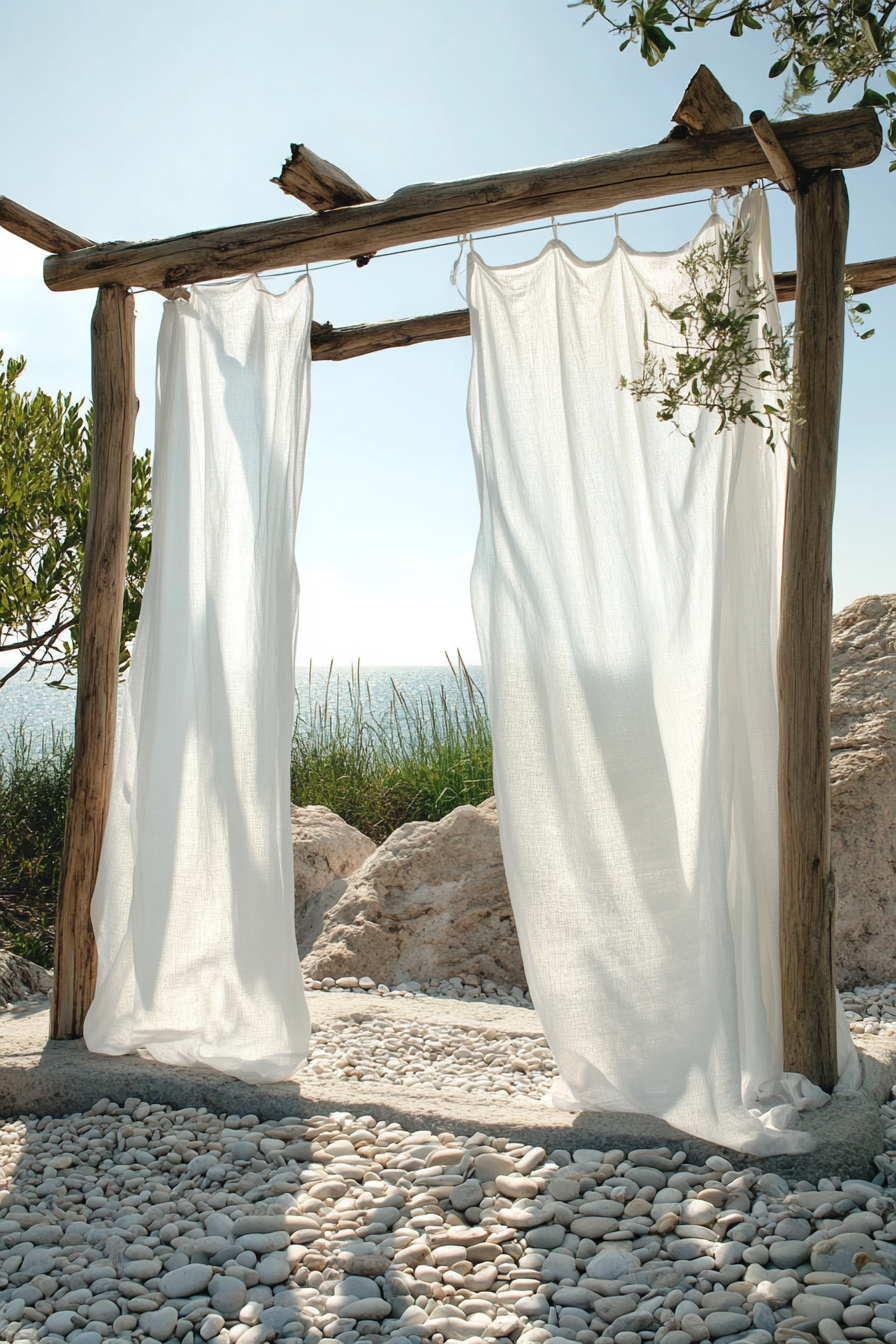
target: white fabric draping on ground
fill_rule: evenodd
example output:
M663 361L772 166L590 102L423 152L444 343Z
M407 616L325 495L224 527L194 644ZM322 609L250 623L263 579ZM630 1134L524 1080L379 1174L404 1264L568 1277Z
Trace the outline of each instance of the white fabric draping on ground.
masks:
M154 522L152 559L119 727L111 802L92 913L99 958L97 992L85 1024L85 1041L92 1051L117 1055L141 1046L163 1063L208 1065L251 1082L289 1078L307 1053L310 1027L295 939L289 796L289 760L294 711L294 656L298 595L294 547L309 410L311 286L306 277L281 296L270 294L256 277L242 283L194 288L190 302L166 302L159 340L157 426L153 481Z
M636 1111L655 1115L686 1131L752 1154L809 1150L814 1142L798 1125L796 1109L823 1104L826 1095L797 1075L783 1075L778 936L776 784L777 728L775 661L786 451L771 454L762 429L748 424L717 436L717 417L693 412L694 444L617 384L640 371L646 313L653 340L675 342L675 330L651 305L654 294L669 305L682 291L681 252L639 255L619 239L604 262L585 263L555 240L531 263L491 269L474 253L466 270L473 337L469 418L482 512L471 587L494 740L496 791L506 869L530 990L562 1076L550 1098L556 1107ZM774 294L766 200L756 192L743 205L754 266ZM721 223L713 216L694 243L708 240ZM841 1067L856 1056L847 1031Z

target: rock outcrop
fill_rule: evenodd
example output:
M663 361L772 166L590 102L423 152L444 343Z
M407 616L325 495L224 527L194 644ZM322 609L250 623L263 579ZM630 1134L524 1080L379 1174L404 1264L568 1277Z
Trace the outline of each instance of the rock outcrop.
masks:
M28 960L8 951L0 951L0 1003L15 1002L26 998L33 993L49 994L53 984L53 976L43 968Z
M347 880L376 849L374 842L324 806L293 807L291 814L292 826L295 894L295 930L300 957L305 957L322 930L325 915L344 893Z
M843 988L896 981L896 594L863 597L834 616L832 686L832 856L838 891L835 948L838 987Z
M461 806L437 823L409 823L396 830L350 878L342 895L325 916L323 931L302 966L306 974L315 978L366 975L381 983L440 980L467 973L511 985L526 985L504 870L494 798L477 807Z

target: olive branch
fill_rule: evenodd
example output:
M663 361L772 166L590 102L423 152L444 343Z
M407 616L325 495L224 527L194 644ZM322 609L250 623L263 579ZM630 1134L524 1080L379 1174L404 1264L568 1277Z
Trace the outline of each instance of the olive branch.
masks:
M676 327L681 341L675 345L651 340L645 313L643 364L638 378L620 377L619 388L629 390L636 401L659 399L657 419L673 423L682 434L680 415L685 408L704 408L719 416L718 433L738 423L752 422L766 430L766 442L773 452L781 439L787 446L789 425L801 423L799 394L791 357L793 323L777 332L766 319L773 297L763 279L749 279L750 238L745 225L737 220L731 227L723 226L715 238L691 249L678 265L686 281L680 301L671 308L654 295L651 306ZM656 347L664 346L671 353L664 355ZM693 432L686 435L694 443Z

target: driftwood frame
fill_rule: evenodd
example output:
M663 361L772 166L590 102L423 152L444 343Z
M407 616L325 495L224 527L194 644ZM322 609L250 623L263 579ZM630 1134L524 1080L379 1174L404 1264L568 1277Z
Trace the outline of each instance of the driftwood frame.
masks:
M47 251L44 280L53 291L98 287L93 323L94 455L82 591L81 648L77 688L75 756L59 894L51 1038L79 1037L95 987L96 959L90 911L110 793L136 403L132 285L179 298L178 287L271 268L338 259L367 260L376 250L701 189L732 189L765 177L780 184L795 202L798 271L775 277L779 299L796 299L796 365L804 398L804 423L793 428L796 461L788 485L779 648L779 791L780 917L785 1068L805 1075L829 1091L837 1080L833 954L834 884L830 856L830 655L832 612L830 565L844 330L843 286L848 207L842 170L869 164L879 155L882 138L878 119L870 107L770 124L762 112L752 113L749 126L708 70L701 66L673 118L675 128L661 144L546 167L455 182L409 187L379 201L342 171L299 144L274 183L312 205L316 213L138 243L95 244L0 196L0 225ZM312 358L340 360L386 348L470 334L469 313L461 311L338 330L314 324ZM847 268L855 293L896 283L896 257Z

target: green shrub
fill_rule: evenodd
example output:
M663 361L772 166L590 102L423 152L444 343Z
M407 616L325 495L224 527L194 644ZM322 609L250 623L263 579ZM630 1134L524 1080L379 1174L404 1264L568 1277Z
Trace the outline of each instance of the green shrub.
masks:
M386 713L374 714L367 688L362 685L359 666L348 683L332 682L332 668L323 702L313 703L310 672L308 704L303 713L301 699L292 748L291 793L295 805L325 805L379 844L403 823L419 820L436 821L461 804L479 804L493 793L491 732L482 695L459 656L456 667L449 662L455 693L449 696L444 687L416 698L407 697L392 682L392 697Z
M69 741L60 734L36 751L23 727L8 734L8 745L0 751L0 942L7 948L47 968L52 967L56 894L59 878L73 752Z
M460 658L456 667L450 664L454 687L408 698L393 684L388 710L375 715L358 667L347 683L329 677L322 703L311 695L311 676L306 706L300 701L291 754L291 797L296 805L325 805L379 843L404 822L421 820L436 821L461 804L479 804L493 793L491 733L482 695ZM60 734L37 750L22 726L0 748L0 945L47 967L52 967L55 913L73 751L68 739Z

